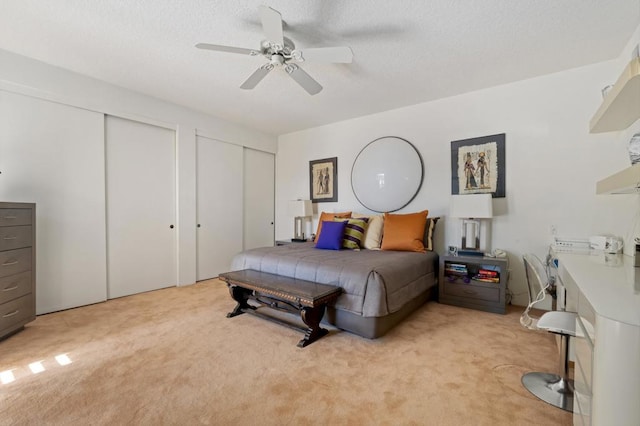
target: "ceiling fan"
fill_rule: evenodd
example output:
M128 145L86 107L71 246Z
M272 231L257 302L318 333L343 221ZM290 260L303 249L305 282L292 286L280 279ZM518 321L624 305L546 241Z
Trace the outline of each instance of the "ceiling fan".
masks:
M282 69L306 91L312 96L322 91L322 86L296 64L296 62L341 63L352 63L353 54L350 48L345 46L339 47L309 48L303 51L296 49L294 43L283 35L283 21L279 12L267 6L259 6L260 19L266 39L261 42L259 50L202 43L196 44L196 48L254 56L261 55L270 60L258 68L239 88L244 89L252 89L272 70L277 67Z

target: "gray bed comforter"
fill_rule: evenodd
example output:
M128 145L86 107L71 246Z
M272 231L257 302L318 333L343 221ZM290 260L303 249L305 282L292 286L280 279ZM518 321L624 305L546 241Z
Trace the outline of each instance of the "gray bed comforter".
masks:
M422 293L435 284L437 261L437 254L433 252L424 253L369 250L342 250L338 251L316 249L313 243L309 242L247 250L235 256L232 262L232 270L251 269L279 275L342 287L343 293L336 302L335 307L365 317L380 317L397 311L408 301Z

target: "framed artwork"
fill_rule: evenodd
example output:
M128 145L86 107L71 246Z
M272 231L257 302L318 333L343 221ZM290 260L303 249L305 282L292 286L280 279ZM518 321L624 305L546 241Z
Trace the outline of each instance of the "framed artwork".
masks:
M338 202L337 183L337 157L324 159L311 161L309 162L310 182L310 198L313 203L324 202Z
M455 141L451 142L452 195L465 194L491 193L493 198L505 197L505 133Z

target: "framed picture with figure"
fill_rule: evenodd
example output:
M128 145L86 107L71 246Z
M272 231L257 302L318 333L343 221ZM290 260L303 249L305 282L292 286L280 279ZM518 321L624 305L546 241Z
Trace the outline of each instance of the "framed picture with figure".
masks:
M326 202L338 202L337 185L337 157L318 160L309 161L310 183L310 198L313 203Z
M491 193L493 198L505 197L505 133L455 141L451 141L451 151L452 195L486 193Z

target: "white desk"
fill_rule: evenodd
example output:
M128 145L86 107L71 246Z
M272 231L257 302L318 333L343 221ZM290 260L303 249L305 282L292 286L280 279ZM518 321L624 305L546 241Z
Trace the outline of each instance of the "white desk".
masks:
M576 399L574 403L574 425L640 425L640 268L635 268L631 256L613 256L559 253L559 276L567 290L566 310L579 312L576 330L579 335L574 339Z

